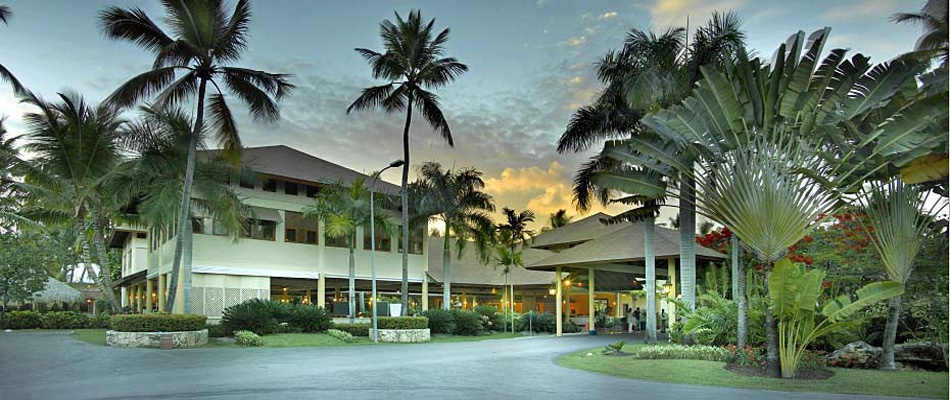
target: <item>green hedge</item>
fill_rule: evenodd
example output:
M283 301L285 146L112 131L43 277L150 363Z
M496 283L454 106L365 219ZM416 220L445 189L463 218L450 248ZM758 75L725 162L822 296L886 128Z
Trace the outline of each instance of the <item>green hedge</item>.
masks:
M472 311L460 309L452 309L451 312L453 318L454 328L451 334L462 336L477 336L485 331L482 315Z
M454 316L450 311L438 309L431 309L422 313L428 320L428 327L430 330L431 334L452 334L455 329Z
M0 327L7 329L35 329L40 327L42 322L40 313L33 311L11 311L3 313L1 320L0 321Z
M41 327L45 329L82 329L90 327L90 319L86 314L72 311L55 311L41 315Z
M127 332L162 332L195 331L201 330L205 328L207 317L203 315L185 314L123 314L112 316L111 326L113 330Z
M378 317L378 329L427 329L429 321L427 317Z
M369 331L371 328L371 324L335 324L334 328L338 330L343 331L349 333L354 336L358 336L369 337Z

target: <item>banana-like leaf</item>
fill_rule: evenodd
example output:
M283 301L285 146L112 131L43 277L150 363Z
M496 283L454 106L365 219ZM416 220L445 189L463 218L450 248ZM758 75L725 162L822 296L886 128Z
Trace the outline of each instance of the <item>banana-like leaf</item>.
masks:
M849 318L862 309L874 303L902 295L904 291L903 285L897 282L891 281L885 281L883 282L876 282L866 285L857 291L858 299L853 301L848 295L842 295L824 305L822 309L822 314L832 323L843 321Z
M946 180L950 174L950 164L948 164L948 156L945 154L935 154L917 158L912 161L906 166L900 170L901 179L908 184L915 184L940 180Z
M599 187L613 189L630 194L638 194L654 198L663 198L666 194L665 184L654 174L642 171L634 170L630 170L621 173L605 172L599 172L594 174L591 179L593 183Z

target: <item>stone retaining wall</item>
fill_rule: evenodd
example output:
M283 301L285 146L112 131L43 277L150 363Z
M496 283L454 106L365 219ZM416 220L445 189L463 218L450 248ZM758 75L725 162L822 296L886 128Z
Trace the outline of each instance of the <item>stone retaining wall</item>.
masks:
M430 341L430 329L379 329L379 341L382 342L407 343L418 343Z
M160 348L161 335L171 335L175 348L182 347L194 347L204 345L208 343L208 330L204 329L199 331L160 332L123 332L111 330L106 332L106 341L108 346L119 347L145 347Z

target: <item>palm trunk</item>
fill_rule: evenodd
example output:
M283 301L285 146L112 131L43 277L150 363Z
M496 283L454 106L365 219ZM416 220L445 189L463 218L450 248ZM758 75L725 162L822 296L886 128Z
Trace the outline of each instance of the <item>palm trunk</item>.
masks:
M503 287L503 332L507 332L508 326L508 319L509 319L508 315L509 311L508 304L509 300L508 287L508 272L506 269L505 274L505 281ZM514 330L512 328L512 333Z
M690 313L695 310L696 288L695 233L695 181L690 178L685 178L681 184L680 217L680 257L682 300L688 305Z
M355 250L356 236L354 232L350 237L349 256L348 283L348 291L349 297L348 301L349 307L349 323L352 324L355 322L356 298L355 287Z
M81 257L85 271L104 295L112 289L106 286L105 286L99 276L92 267L93 263L92 262L91 246L86 234L85 223L85 219L81 208L76 215L76 229L80 239Z
M767 354L766 358L768 375L773 377L782 378L779 347L778 322L767 305L764 312L765 313L766 337L767 341L766 348ZM766 299L770 299L769 293L768 284L773 263L771 260L766 263L766 272L764 288Z
M746 297L746 286L745 269L739 265L740 253L738 237L733 234L732 239L733 264L734 276L733 281L736 287L735 294L735 300L737 304L737 347L741 349L747 345L748 339L748 327Z
M408 305L408 264L409 242L409 231L408 180L410 163L409 136L413 106L413 98L411 90L408 96L406 118L403 135L403 159L405 163L403 166L401 184L402 228L403 236L402 240L403 244L402 263L401 300L402 308L401 315L407 315Z
M902 295L889 299L888 306L888 311L883 344L883 357L881 369L886 370L896 370L895 358L895 346L897 329L902 308Z
M191 313L190 300L191 289L190 285L191 263L190 256L188 262L184 263L185 270L180 272L185 244L191 245L190 212L190 202L195 166L195 161L198 136L203 124L204 100L206 91L207 79L201 78L199 85L197 111L192 133L189 139L189 146L178 219L177 223L178 233L176 240L169 285L169 292L166 305L166 312L172 312L176 300L180 274L184 273L187 278L182 293L183 313ZM184 240L187 235L189 240ZM189 228L185 229L187 223Z
M647 332L646 343L653 344L657 342L657 335L656 328L657 324L656 317L656 275L654 246L655 232L655 217L649 217L643 220L644 226L644 246L645 264L646 286L646 324Z
M515 333L515 327L514 304L514 293L513 282L506 280L508 282L510 291L509 292L510 296L509 297L510 316L511 328L511 332ZM509 275L511 270L509 267Z
M451 277L451 270L450 266L451 258L451 250L448 225L444 234L443 253L443 299L442 310L450 310Z
M100 280L102 284L108 290L101 292L114 311L118 311L121 307L115 296L113 283L111 273L111 268L108 264L108 258L102 230L98 214L94 212L94 217L92 224L94 235L93 240L97 253L97 257L99 261L100 273Z

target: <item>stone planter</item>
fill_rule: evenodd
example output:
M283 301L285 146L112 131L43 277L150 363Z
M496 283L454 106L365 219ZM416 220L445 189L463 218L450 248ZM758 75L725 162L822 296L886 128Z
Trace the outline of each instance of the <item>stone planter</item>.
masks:
M106 332L106 341L108 346L117 347L142 347L161 348L166 349L184 347L193 347L205 345L208 341L208 329L197 331L165 332L123 332L111 330Z
M379 329L379 342L402 343L414 343L429 342L431 337L430 333L430 329ZM369 336L372 337L372 328Z

